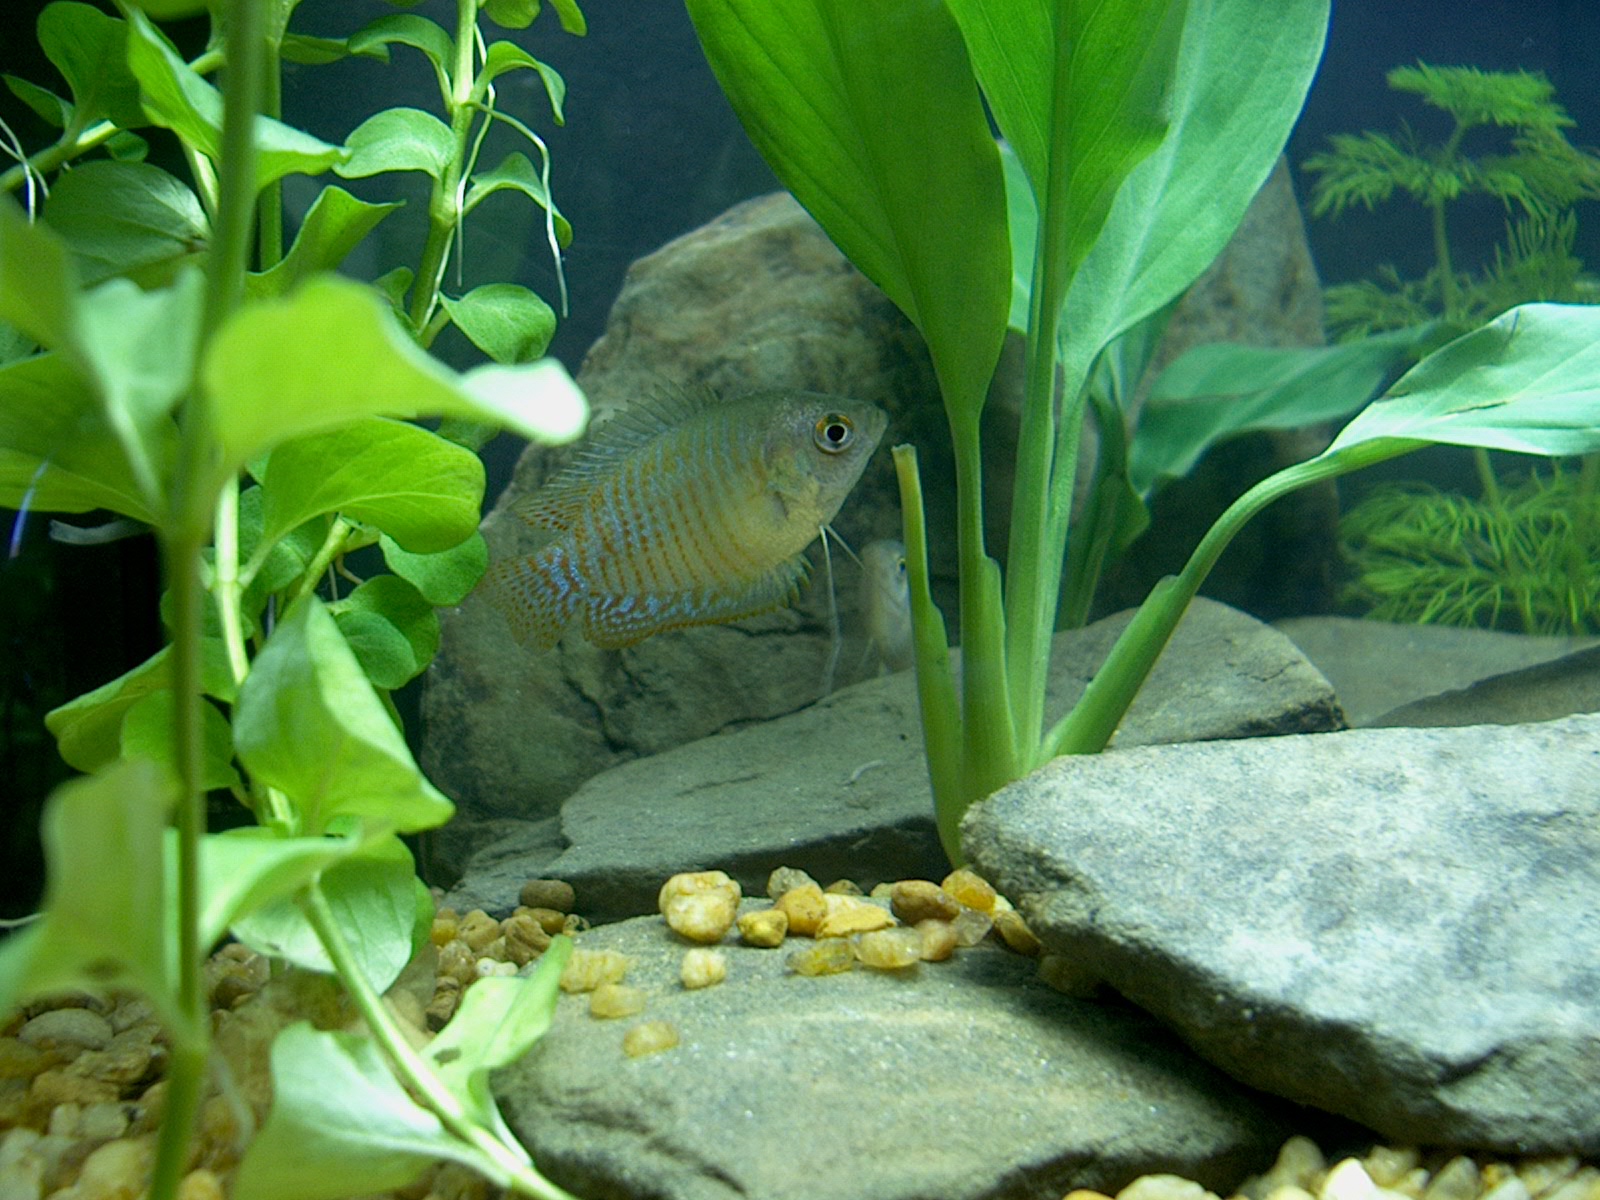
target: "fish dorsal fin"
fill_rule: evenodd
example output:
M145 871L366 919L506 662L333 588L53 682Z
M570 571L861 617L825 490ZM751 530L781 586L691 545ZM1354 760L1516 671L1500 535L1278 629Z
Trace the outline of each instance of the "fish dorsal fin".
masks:
M613 412L595 427L571 461L557 472L540 490L513 503L513 510L535 526L562 532L571 528L597 484L642 447L720 403L709 391L662 387L643 398Z

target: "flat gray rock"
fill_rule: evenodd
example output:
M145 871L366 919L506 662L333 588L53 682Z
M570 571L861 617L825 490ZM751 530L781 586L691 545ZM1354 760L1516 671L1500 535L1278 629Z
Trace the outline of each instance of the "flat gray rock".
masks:
M514 1130L548 1177L580 1196L666 1200L1056 1200L1074 1186L1115 1190L1146 1171L1177 1172L1222 1190L1268 1162L1288 1128L1271 1106L1195 1059L1137 1009L1070 999L1037 982L1034 962L987 944L892 975L859 969L842 975L800 977L786 970L787 952L813 942L794 938L775 951L727 944L728 979L700 992L683 990L677 976L686 945L656 916L580 934L580 947L619 949L632 959L626 981L648 993L642 1016L610 1022L589 1017L587 996L563 996L552 1028L523 1061L495 1075L494 1090ZM667 1020L680 1034L678 1047L632 1060L620 1048L625 1029L643 1020Z
M660 883L678 870L723 869L754 891L779 864L797 866L826 883L846 875L865 888L883 880L943 876L947 862L934 828L913 680L904 673L854 685L792 715L616 766L586 783L561 809L559 850L544 826L505 833L478 853L448 899L459 909L510 910L526 878L556 876L574 884L580 911L596 922L653 912ZM1124 745L1336 728L1340 716L1328 684L1282 634L1228 607L1200 599L1191 607L1117 736ZM1129 617L1123 614L1056 638L1049 711L1058 712L1078 696Z
M974 807L964 825L965 846L975 866L1017 902L1046 947L1167 1022L1201 1055L1250 1085L1355 1119L1401 1144L1451 1145L1516 1153L1600 1153L1600 721L1600 716L1580 716L1538 725L1352 731L1327 735L1131 749L1090 758L1061 759Z

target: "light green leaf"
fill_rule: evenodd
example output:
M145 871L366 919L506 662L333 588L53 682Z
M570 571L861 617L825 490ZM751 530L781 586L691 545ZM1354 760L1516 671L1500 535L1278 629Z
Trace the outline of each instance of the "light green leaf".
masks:
M495 283L476 287L457 300L441 295L441 302L453 321L476 346L496 362L510 364L531 362L545 354L556 327L556 314L543 299L527 288L511 283Z
M65 173L53 186L43 220L69 243L84 283L92 284L116 275L125 275L149 286L169 280L173 266L203 251L210 236L209 223L194 192L173 176L155 166L135 162L88 161Z
M262 478L265 522L263 536L272 541L321 513L341 512L378 528L414 553L439 552L461 543L477 528L484 492L484 471L477 456L419 426L382 418L367 418L334 430L307 435L283 443L269 454Z
M533 973L525 978L493 977L479 980L463 993L457 1013L428 1047L426 1054L447 1088L456 1096L479 1123L501 1133L504 1140L513 1141L490 1091L489 1072L520 1060L547 1031L553 1019L559 994L559 979L573 948L571 939L561 935L544 951Z
M412 14L391 14L376 19L349 38L351 53L386 53L389 44L403 44L421 51L433 67L442 95L449 97L449 72L454 61L454 43L449 33L434 21Z
M326 516L306 523L269 543L262 542L265 523L263 490L258 486L245 489L240 495L239 512L240 555L245 562L247 614L257 611L265 604L268 594L288 588L307 568L328 534L331 518Z
M122 128L138 127L146 123L139 101L139 85L128 69L126 46L126 24L87 4L63 0L47 5L37 19L37 35L40 46L68 83L74 99L77 119L87 123L107 118Z
M69 765L80 771L93 772L117 761L121 747L121 731L124 717L136 703L156 693L169 691L171 684L169 649L164 647L142 663L116 678L53 709L45 715L46 727L56 739L59 753Z
M345 599L329 606L336 622L374 686L389 690L397 689L422 672L438 652L441 627L433 607L412 584L395 575L378 575L362 583Z
M10 91L38 116L54 128L64 128L73 116L73 107L70 102L50 91L17 76L6 73L1 75Z
M478 583L488 566L488 550L481 533L475 532L472 537L452 549L433 554L411 554L387 537L380 537L380 546L387 565L397 575L411 582L432 606L445 607L460 604Z
M1129 482L1142 495L1148 495L1162 480L1186 475L1209 447L1228 438L1252 430L1290 429L1345 417L1363 406L1426 334L1410 329L1331 347L1271 347L1210 344L1195 347L1170 365L1157 379L1143 407L1132 445Z
M0 504L10 508L74 513L106 508L152 525L160 518L135 481L120 442L106 424L97 399L87 382L57 354L42 354L0 366ZM151 455L166 463L175 451L176 434L169 430L160 435L162 443Z
M1165 305L1191 284L1227 243L1277 159L1299 113L1320 56L1328 19L1328 0L1287 0L1265 21L1253 0L1192 0L1182 34L1177 77L1170 101L1170 132L1158 149L1132 170L1117 196L1097 241L1073 279L1065 303L1061 339L1067 378L1083 378L1098 351L1124 330Z
M1508 311L1490 323L1451 342L1413 367L1380 399L1367 407L1340 432L1322 457L1328 458L1369 441L1417 440L1549 456L1576 456L1600 451L1600 308L1583 305L1529 304Z
M542 6L540 0L480 0L480 9L484 15L497 24L505 28L520 29L528 27L537 16Z
M53 350L70 345L74 331L74 306L78 283L70 253L63 240L42 224L31 222L9 196L0 196L0 318L22 330L38 343Z
M369 287L330 276L317 276L284 299L259 301L242 307L212 338L202 368L213 428L223 454L223 469L233 469L289 438L341 426L364 416L458 415L497 423L531 439L556 442L577 436L587 416L586 404L562 367L548 359L521 367L484 367L459 377L418 348L397 322L383 299Z
M532 69L539 74L551 104L553 116L557 124L564 124L563 108L566 91L564 80L557 71L510 41L500 40L489 45L475 86L481 88L502 74L516 69Z
M48 872L43 919L0 947L0 1010L9 1011L31 996L79 988L99 991L119 985L141 989L169 1020L176 1017L169 987L169 944L162 834L178 792L175 779L156 763L121 762L100 773L62 783L48 798L40 825Z
M277 1037L272 1050L273 1105L265 1124L255 1136L239 1168L233 1191L236 1200L327 1200L405 1187L441 1158L462 1161L495 1178L500 1174L470 1147L450 1136L435 1115L416 1104L396 1081L374 1042L357 1034L321 1032L304 1022L289 1026Z
M570 244L572 236L571 224L557 211L538 170L524 153L511 152L491 171L474 173L463 204L463 213L469 213L486 197L498 191L507 190L517 191L527 196L541 208L551 213L555 224L558 244L564 247Z
M422 777L402 737L328 612L313 596L294 604L279 622L242 687L234 716L234 739L239 759L257 782L280 789L298 809L301 833L321 833L334 818L346 815L386 822L403 832L433 827L449 819L454 806Z
M201 943L210 945L223 938L235 921L272 901L293 894L325 868L361 848L356 838L284 838L261 826L247 826L205 836L201 843L202 906L199 921ZM169 852L176 854L175 841Z
M281 295L313 274L337 268L352 250L386 217L401 206L399 202L378 204L364 202L337 186L328 186L321 191L302 223L288 252L282 260L267 271L247 276L247 293L256 297Z
M141 86L145 112L151 121L177 133L182 139L215 161L220 156L223 104L221 93L188 65L169 42L141 12L132 11L129 19L128 61ZM256 120L257 161L255 178L258 189L293 172L317 176L344 158L346 151L263 115Z
M318 883L366 981L379 993L388 989L412 957L412 934L415 923L416 895L413 883L415 868L411 854L400 840L392 835L346 855L323 871ZM282 895L237 916L230 926L236 936L257 951L315 972L332 973L335 969L311 924L291 897Z
M172 691L164 689L146 695L134 702L124 715L120 732L120 756L125 759L143 759L159 763L177 774L177 757L173 739L175 724L175 698ZM232 764L231 732L227 721L217 709L207 702L201 705L202 723L202 787L207 790L242 787L242 782Z
M351 45L352 39L322 37L298 33L288 33L282 39L280 49L281 57L287 61L305 65L325 65L352 56L367 57L387 62L389 57L386 48L380 44L356 48Z
M975 420L999 355L1010 289L1000 162L957 26L944 5L923 0L886 0L866 8L856 0L689 0L689 10L708 60L752 141L783 181L854 263L896 303L925 336L951 417Z
M456 154L455 138L448 126L431 114L414 108L397 107L382 110L361 123L348 137L349 158L334 167L336 173L346 178L362 178L390 171L422 171L436 179L443 179Z

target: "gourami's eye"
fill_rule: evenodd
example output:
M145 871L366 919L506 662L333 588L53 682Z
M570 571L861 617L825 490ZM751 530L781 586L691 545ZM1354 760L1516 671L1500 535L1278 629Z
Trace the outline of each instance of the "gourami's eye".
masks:
M851 445L855 436L854 424L846 415L835 413L827 413L819 419L814 428L814 442L819 449L828 454L841 453Z

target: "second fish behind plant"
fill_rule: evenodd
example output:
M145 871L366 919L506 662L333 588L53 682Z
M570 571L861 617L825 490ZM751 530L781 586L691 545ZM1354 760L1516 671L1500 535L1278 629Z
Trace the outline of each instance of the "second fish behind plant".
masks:
M505 613L518 639L548 650L576 618L588 640L606 649L625 646L667 629L731 621L781 607L794 599L807 568L802 552L832 518L855 483L888 424L885 413L873 405L815 393L769 391L722 404L705 397L674 396L638 403L603 423L571 464L517 509L528 521L560 535L532 555L504 560L492 566L482 586L489 600Z

